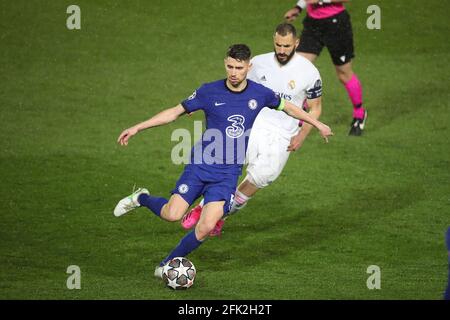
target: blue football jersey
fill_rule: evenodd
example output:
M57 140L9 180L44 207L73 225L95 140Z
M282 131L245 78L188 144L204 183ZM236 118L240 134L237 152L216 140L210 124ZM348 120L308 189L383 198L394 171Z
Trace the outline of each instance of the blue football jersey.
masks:
M271 90L248 79L246 88L239 92L233 92L226 86L226 79L204 84L187 99L181 103L188 113L200 110L204 110L206 121L206 129L202 135L202 139L194 145L191 151L191 164L200 166L205 169L224 173L241 174L245 158L249 135L254 122L259 112L265 107L276 109L283 105L279 96Z

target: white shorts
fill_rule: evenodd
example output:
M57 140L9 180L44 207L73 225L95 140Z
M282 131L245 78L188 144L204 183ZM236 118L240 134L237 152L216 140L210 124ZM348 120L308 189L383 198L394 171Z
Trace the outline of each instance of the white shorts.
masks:
M291 140L287 138L279 133L279 130L268 128L256 128L254 127L249 138L247 154L247 173L253 181L249 181L254 183L256 187L261 188L268 186L271 183L276 180L281 173L288 159L290 154L287 150Z

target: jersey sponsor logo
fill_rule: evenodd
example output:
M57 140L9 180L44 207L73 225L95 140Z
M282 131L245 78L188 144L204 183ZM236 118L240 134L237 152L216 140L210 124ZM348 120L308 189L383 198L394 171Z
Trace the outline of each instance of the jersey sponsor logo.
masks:
M225 129L226 133L228 137L233 138L238 138L244 134L245 129L244 125L245 119L242 115L233 115L227 118L227 120L233 123Z
M189 187L185 184L181 184L178 188L178 190L180 193L181 194L185 194L189 191Z
M188 100L193 100L196 96L196 91L195 91L191 94L192 95L188 97Z
M255 99L251 99L250 101L249 99L248 106L251 110L255 110L258 106L258 104L256 100Z
M225 105L226 103L215 102L214 105L217 106Z
M284 99L288 101L291 101L292 99L292 95L287 94L280 92L275 92L279 97Z
M294 90L296 86L295 80L290 80L288 83L288 87L292 90Z

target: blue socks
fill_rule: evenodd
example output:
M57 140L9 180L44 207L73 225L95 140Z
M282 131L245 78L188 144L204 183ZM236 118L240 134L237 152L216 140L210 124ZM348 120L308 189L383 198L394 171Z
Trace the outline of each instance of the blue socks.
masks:
M190 232L184 236L175 248L159 265L162 266L175 257L185 257L191 252L199 247L203 242L197 239L195 233L195 229ZM148 208L152 211L155 215L160 216L162 208L168 201L167 199L158 197L154 197L146 194L141 194L138 198L139 204Z
M198 248L203 242L198 240L196 237L195 233L195 229L189 233L184 236L173 251L160 263L160 266L164 266L167 262L176 257L184 257L194 250Z
M142 194L138 196L138 201L141 205L146 207L150 209L155 215L160 216L162 208L162 207L169 201L165 198L154 197L146 194Z

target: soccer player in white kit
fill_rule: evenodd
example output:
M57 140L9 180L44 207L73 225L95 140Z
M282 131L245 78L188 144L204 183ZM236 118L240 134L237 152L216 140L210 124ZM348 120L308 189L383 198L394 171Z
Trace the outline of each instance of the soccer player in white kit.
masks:
M301 124L296 120L279 112L264 108L257 117L251 132L247 153L247 175L236 191L234 202L229 215L243 208L250 199L260 189L266 187L276 180L281 173L291 153L301 147L312 126L306 123ZM299 43L295 27L288 23L283 23L277 26L274 36L274 52L264 54L256 56L251 60L252 66L249 73L248 78L273 90L283 98L297 106L307 106L312 117L318 119L321 113L322 82L319 71L308 59L295 53ZM202 207L202 202L183 217L182 226L186 229L193 228L200 218ZM224 220L220 220L210 235L220 235Z

